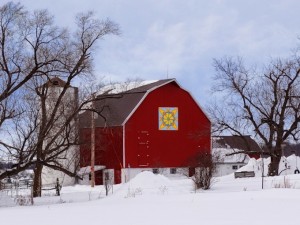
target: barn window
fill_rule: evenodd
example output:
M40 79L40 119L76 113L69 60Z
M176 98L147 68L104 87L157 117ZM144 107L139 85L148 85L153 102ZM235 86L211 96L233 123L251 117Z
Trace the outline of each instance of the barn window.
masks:
M159 173L159 169L157 168L153 168L153 170L152 170L154 174L158 174Z
M177 169L175 168L170 168L170 174L176 174L177 173Z
M233 170L237 170L238 168L238 166L237 165L233 165L232 168Z

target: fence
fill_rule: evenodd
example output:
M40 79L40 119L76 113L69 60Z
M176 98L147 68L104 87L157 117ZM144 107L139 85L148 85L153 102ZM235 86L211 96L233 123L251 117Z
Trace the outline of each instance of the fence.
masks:
M240 178L251 177L255 177L255 175L254 171L243 171L241 172L235 172L234 175L235 178Z
M33 182L32 180L28 180L10 181L8 180L5 182L0 181L0 191L4 191L8 193L9 193L9 191L11 196L18 195L20 191L25 190L30 193L32 188ZM42 190L45 191L55 190L56 191L56 195L60 196L60 191L62 187L59 182L58 178L57 177L57 182L53 184L49 184L45 185L42 186Z
M20 180L22 181L18 181L4 182L0 181L0 190L3 190L18 189L16 188L21 189L27 189L31 187L32 185L32 180Z

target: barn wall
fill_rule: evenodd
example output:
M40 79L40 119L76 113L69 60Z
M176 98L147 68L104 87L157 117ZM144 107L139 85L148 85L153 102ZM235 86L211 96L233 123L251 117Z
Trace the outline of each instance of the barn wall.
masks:
M210 133L210 121L200 109L189 93L179 88L175 82L163 86L149 93L147 97L134 113L125 125L126 167L137 168L144 168L149 167L153 168L160 167L184 167L188 166L190 158L202 151L210 151L211 144ZM178 130L159 130L159 120L158 107L178 107Z
M108 128L95 128L95 165L104 165L108 169L112 169L121 170L121 165L123 157L123 151L122 147L123 143L122 138L123 136L122 127L112 127ZM82 128L80 131L81 144L80 149L80 167L90 166L90 157L91 153L90 149L91 137L91 130L88 128ZM119 181L121 179L119 174L119 177L115 176L116 181Z

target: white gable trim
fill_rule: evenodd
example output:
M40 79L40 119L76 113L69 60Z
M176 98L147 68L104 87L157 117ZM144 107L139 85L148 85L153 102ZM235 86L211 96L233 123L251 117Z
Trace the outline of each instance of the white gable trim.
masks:
M195 102L199 108L210 122L211 122L210 118L209 117L206 113L202 108L198 102L189 91L188 91L183 88L180 88L185 91L186 91Z
M188 93L192 99L193 100L195 101L197 105L207 118L211 123L211 121L209 117L202 108L198 102L193 96L190 92L183 88L182 87L180 84L179 85L175 79L174 80L180 88Z
M177 79L171 79L171 80L160 85L154 87L148 90L143 97L138 103L127 117L122 124L122 126L124 126L134 113L137 109L142 103L149 93L157 89L158 88L163 86L172 82L175 82L180 88L188 93L192 99L197 105L199 108L210 122L211 122L210 118L209 117L201 107L197 100L196 101L192 94L188 91L181 87L176 80Z
M126 161L126 154L125 156L126 152L125 147L126 146L125 139L125 123L123 126L123 131L122 129L123 134L122 135L123 141L122 145L123 143L123 159L122 164L123 162L123 168L126 168L126 163L125 165Z
M149 93L156 89L172 82L176 82L177 85L181 88L179 84L177 83L176 79L171 79L171 80L164 83L160 85L154 87L148 90L147 91L140 101L138 103L127 117L122 124L123 127L127 122L137 109L142 103Z

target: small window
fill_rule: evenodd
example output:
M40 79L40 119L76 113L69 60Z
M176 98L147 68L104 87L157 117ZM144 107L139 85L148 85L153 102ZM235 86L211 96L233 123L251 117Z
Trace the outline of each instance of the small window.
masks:
M157 168L155 168L151 171L155 174L158 174L159 173L159 169Z
M176 174L177 172L176 168L171 168L170 170L170 174Z
M55 86L59 85L59 83L56 79L54 82L53 80L53 85L55 85Z
M243 165L240 165L239 168L243 167Z
M91 180L91 173L89 173L89 180Z
M105 180L110 180L110 177L109 172L105 172L104 176L105 174Z
M238 166L237 165L233 165L232 168L233 170L237 170L238 168Z

